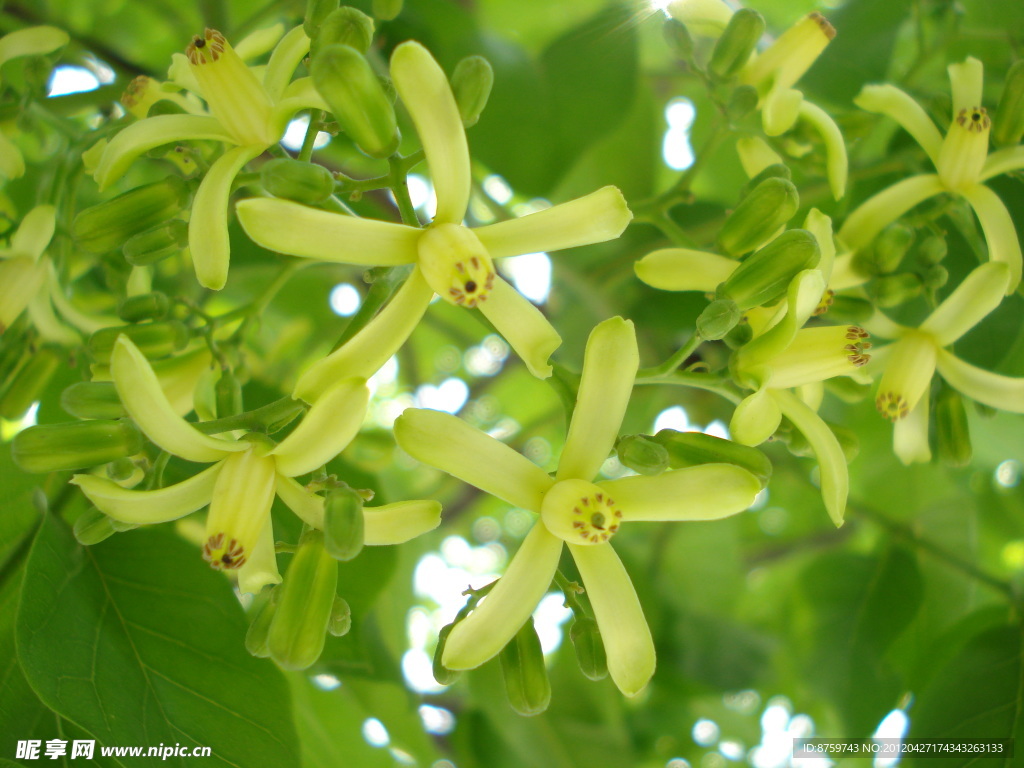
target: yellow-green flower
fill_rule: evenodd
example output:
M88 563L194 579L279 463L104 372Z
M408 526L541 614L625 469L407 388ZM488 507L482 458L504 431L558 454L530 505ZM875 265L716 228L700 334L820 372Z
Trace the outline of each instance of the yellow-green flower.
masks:
M894 323L880 313L869 325L875 334L894 341L880 351L869 368L883 371L875 404L883 416L895 422L894 451L905 464L930 461L931 456L928 437L930 385L936 371L952 387L968 397L993 408L1015 413L1024 413L1024 379L1010 377L983 370L958 358L948 348L1000 304L1007 284L1011 279L1008 264L990 262L976 268L931 314L918 328L909 328Z
M266 584L280 582L275 556L270 512L275 493L307 524L323 528L323 499L292 479L317 469L338 454L358 433L369 396L363 380L338 381L309 411L297 428L276 446L268 438L255 434L232 440L205 435L175 413L148 361L127 337L121 335L112 355L112 375L122 404L143 433L166 452L187 460L214 464L183 482L153 491L130 491L97 475L75 475L73 480L98 509L116 520L135 525L174 521L209 504L203 555L214 569L237 571L241 590L256 593ZM365 509L366 544L399 544L438 526L441 505L431 501L413 501Z
M945 192L963 197L973 208L987 240L990 261L1007 263L1011 276L1006 287L1008 293L1014 290L1021 280L1022 253L1012 218L1003 202L984 182L995 176L1024 168L1024 147L1019 146L988 153L991 121L982 103L983 64L970 56L964 62L948 66L953 104L952 118L945 136L941 134L923 108L906 93L893 85L868 85L854 101L861 108L886 115L895 120L916 140L935 166L936 173L916 175L901 181L870 198L848 216L838 235L854 252L863 249L889 224L926 199Z
M291 118L300 110L327 108L308 77L289 82L296 67L308 52L310 41L300 26L288 32L277 46L265 68L248 67L219 31L208 29L185 49L191 77L184 76L179 66L177 76L206 102L207 112L150 116L128 126L102 147L93 175L102 190L122 176L138 155L162 145L189 140L219 141L231 147L210 166L195 195L189 227L189 247L199 283L217 291L225 285L229 269L228 204L233 179L246 164L280 140Z
M562 340L540 311L495 273L494 260L502 257L596 243L618 237L632 217L620 192L614 186L525 217L472 229L462 225L470 197L471 173L467 143L459 112L444 72L423 45L413 41L397 46L391 58L391 77L414 122L430 168L438 202L435 221L426 229L338 214L279 199L260 198L240 201L236 211L247 234L258 244L275 251L320 260L365 265L416 264L411 275L386 308L344 346L308 370L297 383L296 396L313 401L336 379L350 376L369 377L402 345L419 321L434 293L450 303L479 309L515 349L534 375L545 378L552 372L547 360Z
M607 651L608 669L614 683L628 696L643 690L655 668L655 648L636 593L610 541L622 524L638 521L713 520L747 509L760 489L759 481L748 471L729 464L711 464L658 474L592 482L616 440L633 385L639 360L633 323L615 317L596 326L588 341L577 402L555 478L507 446L453 416L437 411L409 409L396 421L395 434L400 446L415 458L539 516L504 575L480 605L448 634L441 663L449 669L473 669L495 656L522 627L551 583L564 545L568 544L586 588Z

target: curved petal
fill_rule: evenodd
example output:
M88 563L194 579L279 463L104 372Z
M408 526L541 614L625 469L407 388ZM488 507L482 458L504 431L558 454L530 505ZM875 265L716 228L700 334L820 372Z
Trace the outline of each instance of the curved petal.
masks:
M830 517L837 527L842 526L849 489L849 478L847 462L840 443L826 423L810 408L790 392L783 390L771 390L783 413L803 435L813 450L819 465L822 497Z
M640 280L653 287L663 290L712 292L734 272L739 265L739 261L717 254L703 251L679 248L667 248L651 252L634 264L634 270Z
M787 305L785 314L779 322L744 346L737 352L735 364L736 371L742 374L751 374L757 369L766 364L792 344L798 332L815 312L825 288L825 283L822 273L816 269L808 269L798 273L790 283L787 292Z
M202 508L210 502L216 480L224 464L219 462L184 481L161 489L146 491L128 490L110 480L94 475L82 474L74 475L70 482L78 486L89 500L101 511L117 521L139 525L160 523L178 519Z
M962 109L970 109L981 106L983 94L983 64L978 58L968 57L962 62L951 64L946 68L950 78L952 102L952 113L951 120L955 120Z
M263 86L272 101L277 101L281 96L299 64L309 51L311 42L301 24L287 33L274 49L266 68L263 80Z
M455 625L447 639L442 658L442 665L453 670L474 669L498 654L524 624L548 589L554 576L562 548L562 540L554 536L538 521L521 545L505 573L487 596L467 618Z
M81 338L78 333L58 319L48 294L40 292L30 298L27 308L30 319L42 338L52 342L72 347L81 344ZM0 324L4 321L4 300L0 297Z
M124 175L131 163L141 154L162 145L185 140L212 140L233 144L237 143L233 135L224 128L215 117L203 115L162 115L141 120L126 127L111 139L104 149L93 175L101 190Z
M390 545L403 543L437 528L441 519L441 503L430 500L412 500L373 507L364 507L364 544L369 545Z
M200 184L192 205L188 233L190 250L197 278L200 284L211 290L219 290L223 288L228 276L230 253L230 245L228 229L228 207L232 184L235 177L247 163L262 152L261 147L241 146L229 150L214 162Z
M408 41L396 47L391 58L390 71L394 84L414 123L428 163L437 198L436 223L461 224L469 202L471 175L469 151L459 111L445 74L426 48L414 41Z
M423 230L399 224L355 217L314 208L290 201L270 198L251 198L237 202L236 210L241 225L251 239L265 248L281 253L333 262L373 266L414 263L417 258L417 242Z
M51 205L41 205L34 208L25 215L11 239L11 251L19 255L27 256L35 260L39 259L49 245L55 231L56 215L56 209Z
M804 222L804 228L811 232L818 244L820 252L820 258L816 267L821 273L826 285L829 286L836 258L836 249L832 221L830 217L815 208L810 208Z
M617 437L632 391L639 362L637 342L633 323L620 317L613 317L600 323L590 334L585 353L582 375L574 411L558 466L557 479L575 478L589 481L594 478L611 451Z
M83 333L88 335L104 328L118 325L122 322L117 316L92 314L79 310L65 295L63 286L57 276L54 264L48 258L43 260L48 269L48 295L53 305L59 313L62 319Z
M283 23L277 23L266 27L255 30L242 39L234 46L234 50L243 61L251 61L273 50L283 36L285 29ZM298 29L302 29L301 25Z
M155 373L147 360L127 336L121 334L115 344L111 362L112 377L120 399L126 410L142 431L157 445L172 454L195 462L211 462L224 458L225 452L243 451L252 446L248 443L230 442L205 435L177 415L162 389Z
M824 144L826 153L826 170L830 188L834 198L838 200L843 197L847 182L849 165L845 142L839 128L831 116L819 107L803 99L799 109L799 117L814 127Z
M736 442L748 446L758 446L770 439L780 426L782 415L778 405L765 386L761 386L757 391L749 395L737 404L729 423L729 433ZM756 372L756 379L769 379L771 375L770 369L762 368Z
M408 409L395 421L394 434L399 446L416 459L462 480L515 506L539 513L543 496L554 482L542 469L510 447L452 415L443 412L424 409Z
M295 515L308 525L319 530L323 530L324 520L324 498L310 491L300 483L287 476L277 473L275 484L276 493Z
M760 480L748 471L732 464L705 464L676 470L653 476L634 476L597 483L615 500L616 507L623 512L623 522L640 521L670 521L715 520L743 511L750 506L761 489Z
M1005 205L994 191L981 183L962 190L962 194L968 201L974 210L981 224L989 250L989 259L994 262L1002 262L1008 265L1010 269L1009 283L1006 288L1006 294L1012 293L1020 282L1022 273L1022 252L1016 229L1012 218Z
M936 174L924 174L905 179L882 191L865 202L849 215L837 235L851 250L858 251L868 245L883 228L923 201L944 191L943 185Z
M44 286L46 278L46 264L36 263L27 257L16 257L0 262L0 332L9 327Z
M25 172L25 166L24 159L19 148L2 132L0 132L0 176L9 179L16 179L21 177Z
M656 656L652 637L633 585L619 558L610 544L583 546L570 544L569 546L584 584L598 624L605 649L609 674L621 692L628 696L634 696L644 688L654 673Z
M936 365L938 372L951 386L972 399L996 409L1014 413L1024 413L1024 378L1017 378L991 372L972 365L961 360L948 351L940 349L937 356Z
M862 285L871 279L871 275L861 273L857 268L855 258L856 254L852 252L846 252L836 256L828 283L828 287L837 292Z
M762 123L765 134L769 136L778 136L792 128L798 117L803 96L800 91L792 88L776 86L772 88L762 101Z
M737 139L736 147L744 172L748 178L753 178L766 168L772 165L785 163L780 155L766 142L760 136L745 136Z
M282 579L277 564L272 521L269 516L249 557L238 571L238 583L239 591L244 594L257 594L267 585L281 583Z
M278 445L269 454L275 457L278 472L290 477L308 473L325 464L339 454L354 438L362 425L370 395L364 379L349 379L336 384L319 397L298 426Z
M944 299L920 327L922 331L932 334L938 346L943 347L950 345L966 333L1000 305L1004 296L1010 272L1005 263L991 262L975 268L948 297Z
M549 356L561 345L561 337L540 310L527 299L518 293L507 281L497 276L486 300L480 303L478 307L520 357L534 376L542 379L551 376L552 368L548 362Z
M330 107L316 89L311 77L303 77L289 84L285 89L281 99L275 106L273 119L278 123L286 124L295 113L303 109L319 109L330 112Z
M301 375L292 396L312 403L337 381L346 378L370 378L403 345L418 324L434 294L422 277L419 269L415 268L400 289L373 319L341 347L317 362Z
M20 29L5 35L0 40L0 66L14 58L33 55L42 55L47 54L67 44L69 36L66 32L56 27L45 25L40 25Z
M909 465L913 463L926 463L931 461L932 454L929 444L929 394L927 389L918 403L906 418L899 420L894 424L893 443L893 451L904 465Z
M979 180L983 182L993 177L1014 171L1024 169L1024 145L1018 145L993 152L988 155L982 169Z
M943 140L942 135L922 106L904 91L892 85L867 85L853 101L857 106L867 111L886 115L895 121L908 132L927 154L934 165L937 165L939 154Z
M473 230L493 258L556 250L612 240L621 234L632 219L632 215L621 192L615 186L606 186L588 195L521 217L480 227Z

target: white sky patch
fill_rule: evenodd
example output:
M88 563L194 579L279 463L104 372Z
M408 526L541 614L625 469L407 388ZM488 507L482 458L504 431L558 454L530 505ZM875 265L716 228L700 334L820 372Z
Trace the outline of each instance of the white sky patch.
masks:
M671 100L668 104L665 111L665 116L668 126L663 142L663 159L668 166L675 170L685 170L693 164L695 158L692 146L690 142L690 132L696 115L696 111L692 102L683 97Z
M469 396L469 389L467 385L462 379L452 377L447 379L437 386L431 385L422 385L416 390L415 400L418 407L438 410L453 414L457 413L465 404Z
M290 150L297 151L301 149L309 123L309 118L307 114L294 119L288 124L285 134L281 140L281 144ZM318 149L325 146L329 143L331 138L327 132L319 131L314 141L314 149Z
M380 390L388 387L396 382L399 370L399 364L397 356L391 356L384 364L366 383L372 395Z
M673 0L650 0L650 6L653 11L659 11L664 12L667 16L668 12L668 8L672 1Z
M330 294L329 300L332 311L341 316L347 317L352 315L358 310L360 303L360 295L357 289L352 284L346 283L340 283L333 288Z
M53 69L48 85L48 97L55 97L75 93L92 91L100 87L100 79L91 70L78 66L65 65Z
M424 704L418 708L418 710L425 729L429 733L440 735L445 735L453 731L455 724L454 714L445 708Z
M433 185L426 177L416 174L408 174L407 183L411 201L413 206L417 211L426 215L428 219L433 219L436 214L437 200Z
M463 359L463 365L470 374L476 376L493 376L500 371L509 353L509 346L501 337L490 333L478 346L474 346L467 350Z
M342 685L342 681L334 675L326 673L311 676L312 683L318 688L325 691L329 691L337 689Z
M362 734L364 738L371 746L380 747L388 746L390 739L387 729L381 721L375 718L369 718L363 722L362 730Z
M496 202L502 205L506 204L512 199L513 191L504 178L498 175L489 175L483 182L483 188L487 195Z
M687 413L682 406L672 406L659 413L655 420L653 428L655 433L663 429L671 429L682 432L689 431L693 429L690 424Z
M902 709L895 709L887 714L879 724L872 738L887 739L898 739L902 741L909 729L909 718ZM901 757L897 754L879 754L873 760L873 768L890 768L898 764Z
M777 696L769 700L761 718L762 738L760 744L753 748L749 755L750 762L756 768L826 768L834 764L827 758L792 758L793 742L794 738L808 738L814 736L814 722L809 716L801 714L793 715L791 703L785 697Z
M546 253L531 253L507 258L501 260L500 265L502 272L510 277L517 290L536 304L543 304L547 299L550 293L552 268L550 258Z
M557 650L561 644L563 637L562 626L572 615L572 611L564 606L564 596L560 593L551 593L543 597L533 615L535 627L540 641L543 653L547 655Z

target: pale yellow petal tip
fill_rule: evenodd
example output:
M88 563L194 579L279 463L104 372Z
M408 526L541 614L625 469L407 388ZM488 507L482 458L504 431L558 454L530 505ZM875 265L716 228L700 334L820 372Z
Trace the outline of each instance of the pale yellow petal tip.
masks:
M607 240L615 239L623 233L633 218L633 214L629 207L627 202L621 191L613 185L608 185L596 191L589 196L597 204L594 211L594 228Z
M613 681L623 695L629 698L634 698L644 691L654 674L656 662L653 652L648 663L635 663L631 664L632 669L627 673L620 673L613 677Z

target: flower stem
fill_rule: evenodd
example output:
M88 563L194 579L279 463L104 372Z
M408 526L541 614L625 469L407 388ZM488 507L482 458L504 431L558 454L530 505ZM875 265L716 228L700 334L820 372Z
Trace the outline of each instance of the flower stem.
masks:
M688 341L674 353L662 364L649 368L640 369L637 374L637 378L652 378L665 376L674 372L690 357L702 341L699 333L695 331Z
M309 162L314 148L316 137L319 132L324 114L322 110L311 110L309 117L309 122L303 142L297 157L299 161Z
M250 431L265 431L272 425L289 422L305 409L306 405L287 396L254 410L230 417L192 424L196 429L205 434L217 434L238 429Z

